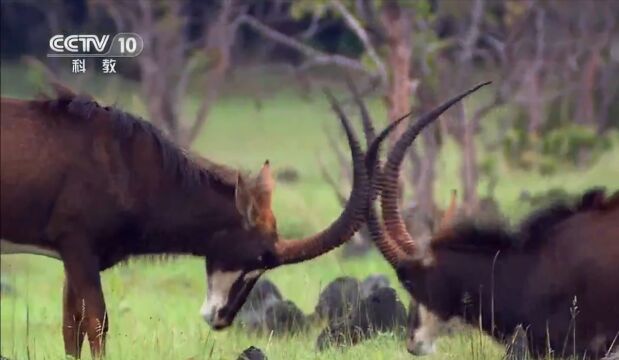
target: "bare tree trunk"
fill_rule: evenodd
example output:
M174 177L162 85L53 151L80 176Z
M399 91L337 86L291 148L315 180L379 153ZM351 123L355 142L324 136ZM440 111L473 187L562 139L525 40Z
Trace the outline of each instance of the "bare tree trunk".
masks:
M585 63L583 71L581 75L579 96L578 97L578 111L575 119L577 123L585 125L591 125L595 123L594 94L598 77L598 73L601 63L600 53L595 45L590 51L590 55Z
M475 126L474 122L467 118L463 105L460 103L455 105L457 113L457 134L456 139L461 151L462 160L461 158L460 172L463 192L462 197L465 213L470 216L477 211L479 204L479 199L477 191L478 175L477 159L475 139Z
M412 89L410 77L412 52L412 42L411 35L412 31L411 16L403 9L399 5L397 1L393 0L388 0L383 7L381 17L382 22L387 38L387 47L388 51L387 58L388 69L390 70L389 77L388 92L386 95L386 99L388 106L388 113L389 121L394 121L400 116L408 112L411 106L410 98ZM402 134L402 129L396 129L392 134L391 140L396 139Z
M409 149L408 153L410 162L410 175L409 179L412 184L417 184L421 175L421 171L422 167L421 162L421 157L415 146L415 142Z
M528 126L528 132L532 137L537 138L540 134L541 128L544 122L544 112L542 98L541 84L540 73L534 67L527 76L525 85L527 94L527 109L529 121Z
M215 63L205 76L203 88L205 93L193 123L190 128L188 133L182 139L186 144L190 144L196 139L200 132L206 121L212 105L219 95L226 73L230 67L230 56L232 45L239 23L232 20L236 0L223 0L222 6L216 19L209 28L206 42L205 51L215 57Z
M597 129L598 133L602 133L606 131L609 125L609 116L611 105L614 103L619 103L619 98L617 95L617 91L619 87L615 84L619 83L619 77L615 74L619 74L619 66L611 62L605 66L601 77L602 97L599 108L597 122L598 124Z
M412 182L414 184L415 198L418 208L426 217L433 218L437 208L434 197L434 185L436 174L435 168L438 155L438 151L437 132L440 130L436 124L431 124L426 130L421 133L423 153L418 158L418 168ZM437 89L430 88L430 84L425 86L420 86L417 91L418 98L420 105L420 113L424 113L436 104L436 97Z
M536 39L535 46L535 55L529 64L530 68L525 81L528 95L529 126L528 131L535 139L539 134L545 117L542 99L542 89L543 81L541 73L544 65L544 56L546 49L546 37L545 24L546 16L545 11L541 6L535 7L535 29Z
M408 112L411 106L410 97L412 88L410 77L412 50L411 46L412 42L411 35L412 29L411 16L408 12L401 8L396 0L389 0L383 5L381 16L381 21L384 28L387 40L387 68L390 70L388 76L388 89L385 98L387 105L389 122L393 122L399 117ZM390 139L392 145L399 138L403 131L402 127L393 130ZM403 199L404 183L399 180L399 187L400 201Z
M160 2L141 0L121 2L112 0L92 0L92 6L102 5L113 19L118 29L130 30L139 33L145 42L144 50L137 59L139 65L141 78L141 91L149 117L153 123L168 133L171 137L184 146L189 146L196 138L206 121L212 104L216 99L223 83L225 75L230 66L230 51L236 31L240 23L238 16L243 11L236 0L222 0L216 18L212 21L204 21L210 24L198 41L192 41L187 35L185 30L190 18L185 2L178 1ZM183 102L188 92L188 85L193 79L202 85L203 95L194 118L184 123ZM195 53L203 52L205 57L212 59L213 65L205 71L198 70L197 57L190 55L193 49Z
M421 164L420 175L415 184L415 198L420 209L426 216L434 217L433 216L436 210L436 204L434 198L434 186L436 174L435 171L435 166L438 153L438 149L436 137L436 125L432 125L422 133L423 143L423 155L421 158Z

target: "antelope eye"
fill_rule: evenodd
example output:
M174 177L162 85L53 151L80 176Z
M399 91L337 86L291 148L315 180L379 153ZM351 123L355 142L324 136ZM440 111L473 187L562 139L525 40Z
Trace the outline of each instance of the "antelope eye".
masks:
M270 251L266 251L257 258L258 262L262 265L266 267L272 266L272 265L277 263L277 259L274 253Z

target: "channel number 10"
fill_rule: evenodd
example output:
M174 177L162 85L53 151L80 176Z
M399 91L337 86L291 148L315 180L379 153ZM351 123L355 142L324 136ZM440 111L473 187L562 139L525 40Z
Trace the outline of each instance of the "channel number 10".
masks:
M114 38L113 44L110 50L110 56L124 57L134 57L138 55L142 52L144 44L142 39L140 35L136 33L118 33Z

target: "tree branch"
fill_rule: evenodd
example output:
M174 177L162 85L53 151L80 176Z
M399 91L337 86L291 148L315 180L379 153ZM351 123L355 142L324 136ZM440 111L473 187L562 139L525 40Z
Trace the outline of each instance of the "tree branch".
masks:
M362 43L368 55L377 67L379 75L383 84L385 84L387 80L387 73L385 65L378 55L369 38L368 34L358 21L339 0L331 0L331 5L341 14L349 28L355 33Z
M216 63L213 68L208 70L204 80L204 85L206 93L203 97L199 107L193 124L192 124L188 134L188 144L191 144L197 137L206 120L213 101L217 98L226 73L230 65L230 54L231 40L234 36L236 31L231 31L230 26L234 30L238 29L238 23L229 21L236 4L236 0L226 0L222 2L222 7L213 25L209 28L207 38L207 43L204 51L216 52L217 56Z
M343 208L347 202L347 197L345 196L336 180L331 175L328 170L322 158L318 156L318 162L321 174L324 179L333 190L335 193L339 203Z
M311 65L335 64L335 65L352 69L375 76L376 75L366 69L360 61L336 54L328 54L313 48L262 23L252 16L246 14L240 16L239 21L246 24L264 36L276 42L296 50L311 59Z
M462 41L462 45L463 49L460 55L460 62L466 62L470 61L473 55L473 51L480 35L480 24L484 9L484 0L475 0L472 7L471 12L471 24L468 33Z
M352 184L352 174L349 169L350 165L349 161L346 156L342 150L339 146L339 143L332 131L330 131L329 127L325 125L324 128L328 143L335 155L339 165L342 173L347 179Z
M323 14L323 9L322 5L319 9L315 9L312 15L312 18L308 27L308 28L301 33L300 37L306 40L307 40L314 36L320 28L320 21Z

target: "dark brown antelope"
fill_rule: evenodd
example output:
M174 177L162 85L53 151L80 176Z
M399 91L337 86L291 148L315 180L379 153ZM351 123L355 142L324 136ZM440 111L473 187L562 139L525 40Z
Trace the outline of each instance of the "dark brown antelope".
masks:
M384 226L379 221L373 203L368 208L368 226L379 249L395 270L402 284L422 306L419 316L421 324L407 345L410 352L420 354L431 351L438 332L437 324L458 316L473 326L481 326L486 333L502 341L520 325L526 329L529 348L534 356L542 356L551 351L556 356L577 354L582 357L598 358L609 351L619 332L619 191L607 199L601 191L588 191L578 204L571 206L558 204L534 213L514 231L503 228L477 225L473 222L444 226L425 243L411 237L405 228L398 204L398 175L405 151L421 130L421 125L430 115L447 108L443 106L425 115L407 129L396 143L380 173L374 175L377 169L368 168L372 180L380 176L379 186Z
M271 205L273 183L268 160L255 177L243 176L237 171L191 155L169 141L149 123L111 107L103 107L89 97L76 94L57 84L55 98L36 100L1 99L1 198L0 235L2 239L2 253L28 253L45 255L62 260L65 270L63 318L63 336L66 353L79 358L84 337L88 336L92 352L96 357L103 353L108 323L99 273L131 256L155 254L187 254L206 257L208 296L201 313L214 329L222 329L229 325L259 277L268 269L312 259L333 249L349 239L364 221L369 187L362 151L343 113L332 98L332 107L338 114L345 131L353 160L354 180L349 200L340 216L327 228L317 234L298 240L285 240L279 235ZM377 155L368 153L366 157L371 164ZM377 141L384 139L392 125L380 135Z

